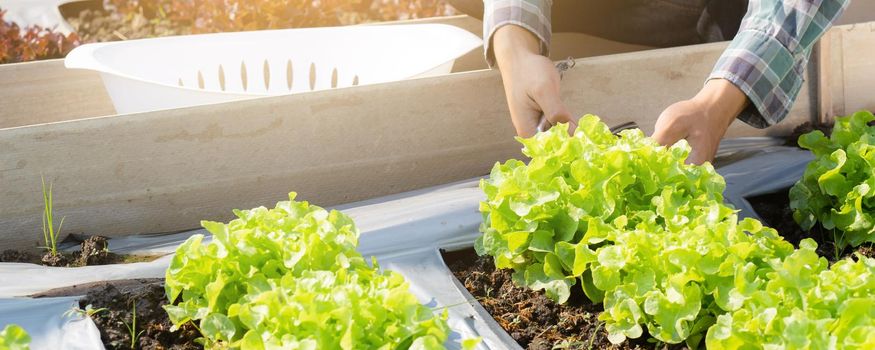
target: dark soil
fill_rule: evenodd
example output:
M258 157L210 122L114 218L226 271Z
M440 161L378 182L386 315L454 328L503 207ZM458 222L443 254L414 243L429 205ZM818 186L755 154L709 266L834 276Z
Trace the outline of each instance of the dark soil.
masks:
M194 326L188 325L175 332L170 331L172 325L163 307L168 304L163 285L163 279L144 279L110 282L106 282L101 285L92 286L84 298L80 300L80 308L84 310L90 305L93 310L106 309L91 316L101 333L101 339L107 349L131 349L131 333L127 327L132 324L134 306L136 303L136 333L142 332L136 340L136 349L173 349L177 350L200 349L204 347L194 342L200 335Z
M491 257L478 257L472 249L453 252L444 252L444 258L455 276L493 317L504 330L524 348L532 350L569 349L668 349L667 345L660 347L646 341L646 336L617 345L611 344L607 338L607 333L598 317L603 310L602 305L591 303L579 288L573 288L571 297L566 304L558 304L547 298L543 293L520 287L513 283L510 270L496 270ZM677 346L670 349L679 349L683 347Z
M778 192L747 198L753 208L762 219L765 225L776 229L781 236L798 248L799 243L802 239L811 238L817 242L818 246L817 253L833 262L843 258L855 256L854 252L869 257L875 257L875 249L872 244L864 244L857 248L847 247L837 252L833 230L823 229L820 225L816 225L809 231L804 230L793 220L793 213L789 205L789 189L785 189Z
M28 251L11 249L3 251L0 255L0 262L29 263L58 267L76 267L127 263L149 261L153 260L157 257L151 256L129 255L114 254L108 250L108 239L104 236L90 236L80 243L80 251L69 253L60 251L55 254L47 253L43 256L39 256Z
M98 236L91 236L81 243L80 254L78 259L78 263L83 266L92 265L100 265L116 263L120 260L121 256L110 252L108 249L108 241L106 237Z
M810 132L816 130L822 131L825 135L830 136L832 129L832 125L814 124L810 122L805 122L805 123L798 125L788 137L787 137L785 145L795 147L799 147L798 142L798 138L802 135Z
M0 252L0 262L13 262L36 263L40 263L40 257L28 251L23 251L8 249Z
M39 255L35 254L30 251L22 250L7 249L0 253L0 262L21 263L29 263L48 266L54 266L58 267L69 266L69 262L77 260L78 253L68 253L59 251L55 254L47 253L44 255Z
M56 267L60 267L69 266L69 262L75 258L75 254L71 253L65 253L61 252L53 253L49 252L42 256L40 261L43 265Z

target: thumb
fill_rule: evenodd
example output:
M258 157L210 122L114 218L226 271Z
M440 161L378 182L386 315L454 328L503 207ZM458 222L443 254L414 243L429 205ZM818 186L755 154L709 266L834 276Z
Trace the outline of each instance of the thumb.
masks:
M671 106L664 111L658 118L654 128L654 132L651 136L658 144L669 147L687 136L685 128L680 127L676 121L675 115Z
M553 125L560 123L569 123L569 133L573 134L577 126L577 122L562 102L559 93L558 88L556 88L534 97L535 102L540 108L547 120Z

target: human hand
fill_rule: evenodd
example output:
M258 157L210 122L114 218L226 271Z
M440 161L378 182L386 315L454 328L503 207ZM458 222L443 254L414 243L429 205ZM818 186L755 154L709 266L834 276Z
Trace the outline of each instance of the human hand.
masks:
M524 137L529 137L536 134L541 115L544 115L550 126L562 122L571 124L569 129L572 134L576 126L576 121L568 111L560 99L559 90L560 77L551 60L539 54L539 41L530 31L515 25L507 25L498 29L493 37L495 55L501 74L512 121L518 135Z
M708 81L699 93L691 99L678 102L673 104L664 110L657 120L652 137L662 145L669 146L682 139L686 139L692 148L691 152L687 159L687 163L696 164L713 161L721 140L732 121L742 112L749 102L748 98L740 89L730 82L724 79L714 79Z

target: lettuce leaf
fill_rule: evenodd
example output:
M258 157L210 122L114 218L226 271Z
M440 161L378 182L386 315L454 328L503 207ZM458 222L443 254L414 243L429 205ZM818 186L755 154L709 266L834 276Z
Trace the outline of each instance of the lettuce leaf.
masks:
M790 205L794 212L794 219L807 231L819 223L827 230L839 229L843 234L837 236L837 245L842 248L848 245L857 246L865 242L875 242L875 170L875 127L868 124L875 119L875 115L867 111L861 111L849 116L837 118L831 137L826 137L821 131L814 131L801 136L798 141L800 146L811 151L816 158L807 167L803 176L790 190Z
M31 339L25 330L19 326L14 324L8 324L0 333L0 350L29 350Z

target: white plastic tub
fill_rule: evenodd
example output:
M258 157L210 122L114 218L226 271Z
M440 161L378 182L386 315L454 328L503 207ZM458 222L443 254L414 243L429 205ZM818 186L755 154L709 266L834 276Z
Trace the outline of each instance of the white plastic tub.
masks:
M182 36L83 45L70 52L65 61L66 68L88 69L100 72L107 90L118 113L128 113L214 103L244 98L285 94L446 74L451 70L455 59L480 46L482 42L479 37L457 27L439 24L413 24L407 25L354 26L294 29Z

